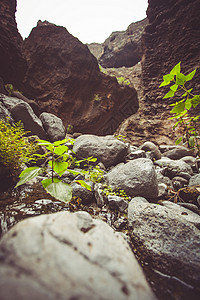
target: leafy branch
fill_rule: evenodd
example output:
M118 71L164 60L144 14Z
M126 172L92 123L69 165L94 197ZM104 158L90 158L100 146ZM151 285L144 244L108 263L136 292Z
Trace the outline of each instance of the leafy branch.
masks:
M182 126L184 131L184 135L179 138L176 142L177 145L182 141L187 143L188 147L193 148L197 151L198 155L200 151L200 146L198 140L199 138L197 128L197 123L199 123L200 115L194 116L190 116L188 111L192 108L196 109L197 106L200 102L200 94L194 95L192 92L193 88L189 89L186 88L186 83L191 80L192 80L197 70L195 69L187 75L181 74L181 61L170 71L170 73L163 76L163 81L159 87L167 86L167 85L171 84L169 92L162 98L165 99L173 97L178 93L181 100L175 102L177 103L169 104L174 108L169 112L175 115L168 119L177 119L177 121L173 128L175 129L178 125Z

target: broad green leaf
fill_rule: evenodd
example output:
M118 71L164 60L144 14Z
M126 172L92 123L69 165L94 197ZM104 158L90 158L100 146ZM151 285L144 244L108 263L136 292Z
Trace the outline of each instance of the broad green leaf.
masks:
M174 75L170 74L167 74L163 76L163 81L167 83L168 82L169 83L174 79Z
M191 110L190 109L192 105L191 99L187 99L185 102L185 107L187 110Z
M191 100L191 102L194 108L200 103L200 95L195 95Z
M170 113L174 113L178 114L184 111L185 107L185 103L184 102L180 102L176 104L174 108L170 111Z
M188 93L189 92L185 92L182 96L181 94L181 97L186 97Z
M20 179L18 183L17 183L15 187L17 187L29 181L39 175L43 172L43 168L37 167L30 167L21 172L20 177L19 175Z
M178 86L179 85L175 84L171 86L170 89L175 92L177 91L178 87Z
M183 137L179 137L181 138L177 139L175 143L176 145L180 144L181 140L182 142Z
M191 80L194 76L196 72L196 69L194 70L190 73L187 75L186 76L186 81L187 81Z
M91 186L86 183L85 181L81 180L76 180L75 182L79 183L80 185L90 191L91 191Z
M189 140L188 143L189 141L189 146L193 148L195 145L195 140L194 136L190 136Z
M169 98L174 96L175 92L171 90L162 98L164 99Z
M68 143L68 139L64 139L62 140L56 141L52 144L55 146L57 146L65 144L67 141Z
M170 74L173 75L177 75L179 72L180 74L181 66L180 67L181 63L180 61L178 64L174 66L175 67L171 70Z
M41 181L41 182L44 189L46 189L46 187L50 185L51 183L52 185L52 178L48 178ZM62 181L57 178L53 178L53 182L60 182Z
M61 155L68 151L68 147L64 145L60 145L62 146L59 146L54 149L54 153L57 155Z
M179 85L184 85L186 81L186 76L184 74L180 73L179 72L176 76L176 84Z
M96 162L97 160L97 158L91 157L90 156L87 160L90 162Z
M67 172L69 172L73 174L74 175L79 175L83 173L79 171L70 170L72 169L67 169Z
M55 161L53 165L53 170L60 176L64 175L63 174L67 169L69 165L67 162L65 162Z
M159 88L165 86L169 85L170 81L166 82L168 81L164 81L160 84Z
M72 187L68 184L61 182L54 182L47 186L45 189L49 194L58 200L65 202L67 202L71 201L72 197Z

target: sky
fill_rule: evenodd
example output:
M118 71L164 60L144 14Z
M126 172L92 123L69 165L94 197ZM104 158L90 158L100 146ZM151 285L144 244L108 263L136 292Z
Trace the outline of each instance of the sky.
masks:
M38 19L42 21L46 20L57 25L63 26L74 36L84 43L93 43L91 42L103 43L113 31L124 31L132 23L144 19L146 15L147 4L148 0L17 0L17 6L16 19L19 31L23 38L27 38L32 28L36 26Z

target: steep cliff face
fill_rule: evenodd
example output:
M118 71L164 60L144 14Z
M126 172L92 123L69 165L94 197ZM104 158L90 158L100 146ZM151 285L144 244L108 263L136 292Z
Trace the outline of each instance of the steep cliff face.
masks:
M148 23L148 19L146 19L130 24L126 31L117 32L113 32L105 41L103 45L104 51L99 60L101 65L106 68L117 67L115 68L126 66L124 67L129 67L133 66L138 63L141 59L142 53L141 42L141 38L145 28Z
M0 7L0 77L3 79L4 83L11 83L19 89L26 69L26 63L22 55L21 49L23 41L17 29L17 25L15 19L16 4L16 0L1 0Z
M149 0L149 6L147 11L147 15L149 19L149 25L146 27L143 42L145 50L145 57L142 66L142 74L145 91L146 100L153 101L159 101L163 95L163 91L158 88L162 80L162 76L168 73L174 65L181 61L183 73L188 73L194 69L200 67L200 35L199 31L200 25L200 19L199 15L200 11L200 0L179 0L175 1L171 0L167 1L161 0ZM191 83L197 92L200 87L199 77L200 69L198 69L195 77Z
M199 74L200 76L200 36L199 32L200 24L199 12L200 12L200 0L179 0L175 1L171 0L167 1L163 0L149 0L149 4L147 14L149 21L144 33L142 43L144 51L144 55L142 61L142 84L144 97L141 97L139 104L140 107L137 113L124 122L119 128L118 133L128 136L129 140L136 143L144 141L146 139L159 143L173 143L180 136L180 132L173 132L172 128L173 122L168 120L170 108L168 104L173 102L173 98L164 100L162 99L168 88L159 88L163 75L167 74L172 69L174 65L181 61L182 70L184 74L191 72L194 68L198 68L196 74L191 83L194 92L199 93L200 87Z
M33 99L35 98L41 110L53 113L60 117L63 121L65 125L72 125L75 131L91 133L104 134L113 133L121 121L137 111L138 106L137 95L135 89L128 87L123 87L119 86L115 78L112 78L100 72L96 58L90 52L87 46L82 44L79 40L73 37L65 28L51 24L47 22L40 22L37 27L33 29L29 37L25 41L23 49L28 65L28 70L25 77L23 90L26 97Z

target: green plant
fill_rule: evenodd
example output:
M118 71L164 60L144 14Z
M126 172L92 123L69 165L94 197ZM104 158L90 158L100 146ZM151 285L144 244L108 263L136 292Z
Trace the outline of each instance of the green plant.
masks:
M20 121L12 125L10 123L8 117L6 120L2 119L0 121L0 160L1 164L7 168L9 172L13 177L17 175L22 164L32 160L33 154L37 151L37 147L36 143L30 141L26 135L28 132L24 131L23 125Z
M23 184L41 174L45 173L49 176L41 181L41 182L44 189L54 197L60 201L69 202L72 198L72 188L69 184L62 182L61 177L66 171L75 175L84 175L87 181L87 176L89 172L84 170L80 171L76 171L72 169L73 167L80 166L81 163L94 163L98 159L91 157L81 160L77 160L73 151L69 151L69 147L65 145L69 141L72 145L74 141L73 139L63 139L65 140L57 141L52 143L48 141L42 140L38 140L38 145L46 148L46 153L41 155L42 154L37 154L33 155L39 159L43 158L47 158L49 164L42 167L30 167L24 170L20 175L20 179L16 186L17 187ZM83 180L76 180L74 181L91 191L91 187ZM48 165L50 168L50 173L48 170Z
M66 132L69 134L71 134L73 131L73 125L69 124L66 128Z
M130 80L125 78L126 77L120 76L122 77L116 77L119 84L124 86L127 85L127 86L130 85Z
M98 102L102 100L102 98L99 94L95 94L94 97L94 101L97 101Z
M5 88L7 91L9 96L10 96L14 93L12 92L20 92L17 90L15 90L12 84L7 84L6 83Z
M126 140L126 136L122 135L114 135L114 137L121 141L125 141Z
M130 200L129 197L124 190L118 188L114 189L112 189L109 185L108 187L105 183L103 186L103 193L107 196L109 195L118 196L127 200Z
M176 93L181 99L181 100L169 105L174 107L170 112L175 115L168 119L177 119L177 121L173 128L175 129L178 125L182 126L184 131L184 135L177 139L176 144L178 144L182 141L187 143L188 147L196 149L198 155L200 151L200 146L198 141L199 137L197 126L199 122L200 116L198 115L192 116L188 114L192 107L197 115L196 108L200 101L200 94L194 95L192 92L193 89L186 89L186 83L192 79L196 73L196 69L187 75L181 74L181 61L170 71L170 73L163 76L163 81L159 87L167 86L172 83L170 87L170 91L162 98L165 99L173 97Z

